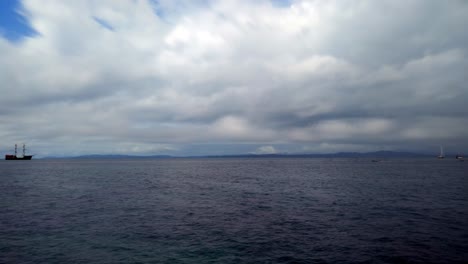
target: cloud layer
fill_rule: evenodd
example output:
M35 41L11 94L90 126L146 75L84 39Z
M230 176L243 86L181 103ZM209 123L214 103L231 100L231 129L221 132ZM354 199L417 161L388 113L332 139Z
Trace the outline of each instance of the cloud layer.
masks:
M439 144L454 152L468 150L468 111L465 102L468 98L467 74L468 64L468 33L463 26L468 24L468 3L464 1L293 1L289 3L276 1L205 1L198 3L191 1L47 1L30 0L22 2L21 12L37 34L14 42L0 37L0 146L2 151L11 149L14 143L27 142L38 155L62 155L96 153L170 154L174 155L251 153L357 151L389 149L427 151L437 151Z

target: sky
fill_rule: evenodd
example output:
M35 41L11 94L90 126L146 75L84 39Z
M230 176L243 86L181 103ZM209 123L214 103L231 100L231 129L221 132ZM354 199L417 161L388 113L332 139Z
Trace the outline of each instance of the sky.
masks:
M345 151L361 152L387 150L410 151L439 154L439 145L448 153L468 152L468 30L468 0L380 0L325 0L303 1L259 0L255 1L229 0L90 0L74 1L52 0L1 0L0 5L0 154L12 153L15 144L26 144L30 153L39 157L96 154L163 155L209 155L291 153L331 153Z

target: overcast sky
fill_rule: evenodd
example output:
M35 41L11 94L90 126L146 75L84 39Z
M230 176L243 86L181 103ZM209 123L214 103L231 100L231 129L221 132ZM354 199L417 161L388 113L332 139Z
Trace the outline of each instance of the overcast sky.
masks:
M15 143L29 145L30 154L63 156L95 153L145 155L151 154L198 155L245 153L325 153L347 151L404 150L438 154L440 144L450 153L468 151L468 0L396 0L250 1L99 0L91 1L38 0L8 1L0 3L0 70L0 155L13 151Z

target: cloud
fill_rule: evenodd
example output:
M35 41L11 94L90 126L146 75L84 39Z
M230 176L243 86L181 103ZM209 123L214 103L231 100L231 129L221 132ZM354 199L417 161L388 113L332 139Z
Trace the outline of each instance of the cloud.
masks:
M272 146L260 146L262 147L258 147L253 153L254 154L273 154L277 153L277 150Z
M390 149L428 150L436 146L468 148L468 142L462 134L468 129L465 102L468 97L466 81L468 34L460 25L468 24L468 4L461 1L442 2L417 0L406 3L391 1L284 1L233 1L227 0L195 2L191 1L78 1L74 2L22 0L22 14L37 34L13 41L0 37L0 134L4 150L16 142L26 142L40 153L58 151L83 153L106 152L176 153L181 155L193 153L215 152L213 145L249 152L249 147L235 147L241 144L249 144L251 149L269 146L290 152L307 150L313 152L342 147L348 150L378 150L383 145Z

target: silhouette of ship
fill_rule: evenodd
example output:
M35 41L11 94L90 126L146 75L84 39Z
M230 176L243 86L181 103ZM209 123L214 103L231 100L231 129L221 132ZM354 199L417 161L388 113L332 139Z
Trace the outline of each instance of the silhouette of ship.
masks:
M24 143L23 146L23 155L21 156L17 156L17 144L15 144L15 153L14 155L8 154L5 155L5 160L31 160L33 156L34 155L25 155L26 148Z

